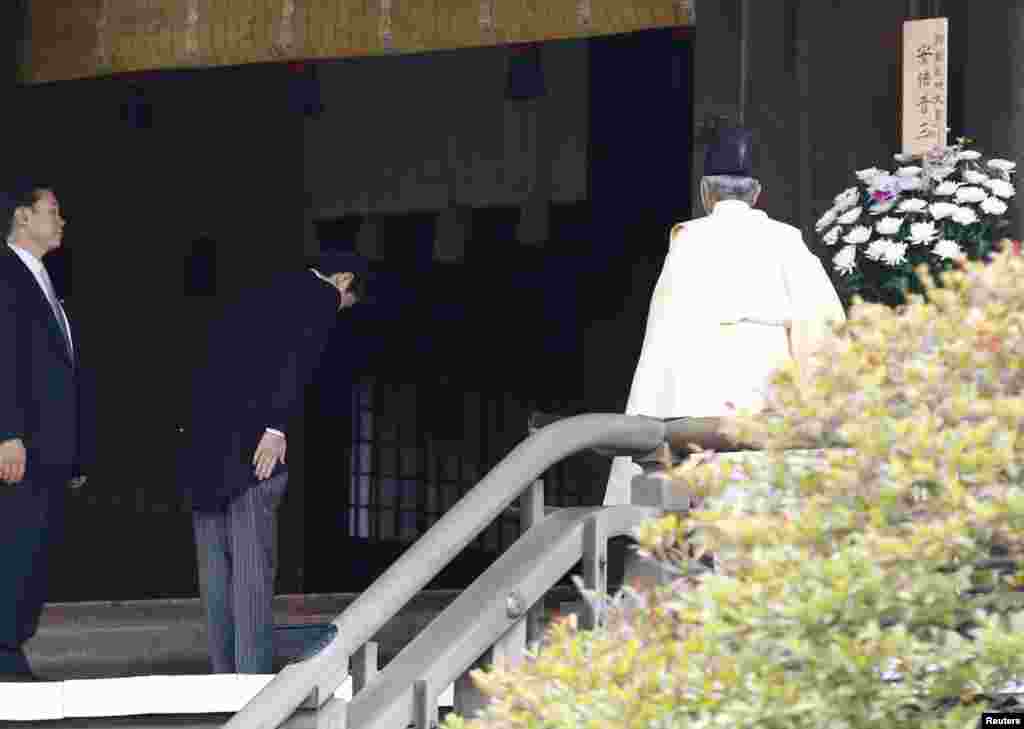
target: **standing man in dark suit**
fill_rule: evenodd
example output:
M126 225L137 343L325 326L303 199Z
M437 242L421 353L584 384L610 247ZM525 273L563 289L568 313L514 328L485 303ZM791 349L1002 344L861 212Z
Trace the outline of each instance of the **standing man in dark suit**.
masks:
M184 452L178 469L181 486L191 498L200 577L200 588L205 608L211 657L214 673L271 673L273 660L272 605L276 567L276 511L285 492L288 476L286 461L288 423L301 414L304 389L310 381L339 313L357 303L368 272L365 260L355 254L331 253L322 255L310 269L284 274L267 286L251 291L232 303L210 327L203 360L196 369L192 387L192 415L185 429Z
M34 680L22 647L36 632L47 589L51 551L63 535L68 485L81 486L79 436L79 391L73 330L43 263L43 258L61 245L65 224L55 195L45 184L18 187L1 205L7 243L0 250L0 395L0 681Z

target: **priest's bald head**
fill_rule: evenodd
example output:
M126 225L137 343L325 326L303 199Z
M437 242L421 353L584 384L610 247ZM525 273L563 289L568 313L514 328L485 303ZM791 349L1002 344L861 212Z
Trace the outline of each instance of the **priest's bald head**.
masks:
M718 202L725 200L738 200L754 206L762 189L760 182L752 176L752 133L748 130L736 127L725 127L717 129L706 147L703 174L701 181L701 198L706 212L710 213Z

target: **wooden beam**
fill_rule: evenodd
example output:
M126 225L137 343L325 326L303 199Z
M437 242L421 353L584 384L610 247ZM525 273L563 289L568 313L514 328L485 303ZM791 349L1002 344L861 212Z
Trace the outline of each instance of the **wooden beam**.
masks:
M545 0L543 13L532 0L341 0L334 2L303 0L150 0L142 5L135 0L30 0L30 49L19 71L23 83L38 83L157 69L191 68L306 59L328 59L394 53L406 53L595 36L693 24L695 0Z

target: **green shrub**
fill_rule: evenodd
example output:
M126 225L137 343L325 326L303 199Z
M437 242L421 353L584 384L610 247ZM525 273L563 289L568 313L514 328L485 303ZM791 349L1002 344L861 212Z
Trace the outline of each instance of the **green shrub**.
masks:
M734 417L723 429L735 438L764 447L763 453L738 455L697 454L671 472L679 485L698 497L698 506L684 517L673 515L645 524L637 535L640 553L676 570L673 584L641 591L628 590L604 603L602 625L595 631L578 630L571 619L552 625L540 650L518 666L496 666L473 676L493 701L478 719L447 718L448 728L497 729L651 727L973 727L982 711L1003 705L997 693L1024 670L1024 631L1015 565L1024 549L1024 497L1020 431L1024 409L1024 259L1003 252L988 266L972 263L946 275L941 289L921 270L929 301L917 296L900 309L857 301L849 318L813 359L775 374L765 413ZM713 574L696 561L705 550L717 558Z

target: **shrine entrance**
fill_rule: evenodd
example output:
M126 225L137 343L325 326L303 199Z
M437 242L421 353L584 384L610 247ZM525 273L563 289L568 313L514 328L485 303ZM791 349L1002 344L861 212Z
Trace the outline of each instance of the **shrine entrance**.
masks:
M667 234L673 223L690 217L692 33L667 28L579 41L553 41L542 57L578 51L587 61L585 107L571 114L586 121L585 187L576 201L553 185L543 242L525 243L520 239L528 210L515 206L478 204L461 209L465 230L455 261L438 259L438 242L445 211L415 211L323 218L316 225L321 248L361 250L372 227L377 305L357 316L358 334L336 340L306 404L315 419L307 420L309 477L318 483L306 493L306 592L357 591L365 587L527 434L527 416L534 410L567 413L621 410L641 342L646 307L667 248ZM547 503L560 506L601 504L608 463L584 453L546 474ZM432 587L463 588L518 536L516 516L500 518ZM544 65L549 104L557 103L559 67ZM325 478L341 448L348 455L342 472L352 475L347 489L337 471ZM340 574L335 559L339 552L352 555L349 567ZM559 123L545 115L537 124Z

